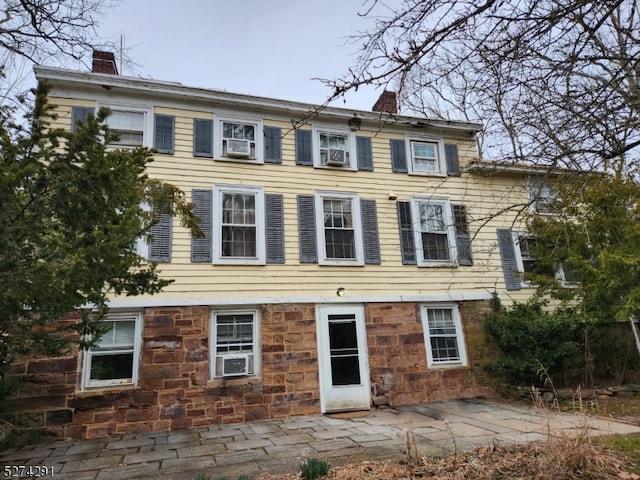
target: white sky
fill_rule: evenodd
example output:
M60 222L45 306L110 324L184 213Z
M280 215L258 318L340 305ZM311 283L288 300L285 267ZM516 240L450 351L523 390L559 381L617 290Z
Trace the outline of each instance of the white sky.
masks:
M120 74L179 82L185 85L319 104L330 95L330 89L314 78L333 78L343 74L356 63L357 44L348 43L347 37L372 26L372 19L357 16L372 6L370 0L124 0L99 21L101 37L118 39L122 34L129 57L137 64L134 70L128 68L120 69ZM361 88L348 96L346 103L340 101L331 105L370 111L382 89Z

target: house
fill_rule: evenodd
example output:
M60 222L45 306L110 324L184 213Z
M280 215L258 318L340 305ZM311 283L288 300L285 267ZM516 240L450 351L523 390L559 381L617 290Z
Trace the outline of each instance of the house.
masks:
M23 417L67 437L90 438L308 414L358 410L480 395L491 390L482 365L487 353L481 325L493 293L515 299L531 294L516 274L528 260L512 230L518 214L508 207L527 199L526 175L516 169L491 170L491 163L479 159L475 140L481 124L397 115L394 93L384 92L373 111L357 111L185 86L178 83L119 76L107 57L97 57L92 73L37 66L36 77L50 85L50 102L58 115L55 126L71 128L101 105L113 110L108 122L124 147L143 145L157 149L148 175L178 185L195 205L206 238L196 239L170 217L162 216L150 244L139 242L138 252L159 264L162 275L175 280L160 295L114 298L106 321L111 328L96 348L53 359L25 359L15 369L34 378L18 395Z

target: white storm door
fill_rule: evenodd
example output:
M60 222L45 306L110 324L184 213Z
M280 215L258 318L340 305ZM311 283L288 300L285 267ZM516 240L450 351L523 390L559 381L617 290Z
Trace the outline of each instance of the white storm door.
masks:
M364 308L360 306L341 306L319 306L317 311L318 325L318 339L320 382L320 402L322 413L355 410L369 410L371 401L370 385L364 313Z

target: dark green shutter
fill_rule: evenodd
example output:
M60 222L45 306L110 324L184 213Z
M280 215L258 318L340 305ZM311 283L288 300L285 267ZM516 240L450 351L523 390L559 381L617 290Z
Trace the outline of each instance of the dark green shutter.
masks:
M458 146L455 144L444 144L445 152L445 156L447 168L447 174L450 176L460 176L461 172L460 169L458 151Z
M497 233L501 258L502 264L506 287L507 290L521 290L521 282L518 274L518 270L516 258L515 247L513 241L511 229L497 229Z
M402 263L406 265L416 265L416 254L410 202L397 201L398 218L400 237L400 242L402 259Z
M357 136L356 139L358 170L367 171L373 171L374 168L373 163L372 146L372 142L370 137L365 137Z
M283 194L265 194L266 221L266 263L276 263L281 264L285 262L284 247L284 223L283 198Z
M212 262L212 256L212 192L209 188L205 190L195 189L192 192L192 201L194 204L193 214L200 220L200 228L204 234L204 238L192 238L191 243L191 262Z
M381 264L377 216L376 200L367 200L361 199L360 203L362 222L362 227L364 258L365 264Z
M159 153L168 154L174 154L174 148L175 116L163 115L155 114L154 139L154 147Z
M317 263L318 259L317 250L317 237L316 232L314 196L302 195L298 195L297 199L298 211L299 240L300 258L300 263Z
M264 132L264 163L280 164L282 163L281 148L281 129L276 127L271 127L265 126L263 130Z
M407 167L406 144L404 140L391 139L390 142L392 169L393 172L402 173L407 173L408 171Z
M72 109L72 114L71 131L75 132L77 128L79 122L82 123L86 122L89 114L95 115L95 109L92 107L81 107L73 106Z
M295 129L296 155L296 164L298 165L313 166L312 143L312 130L305 130Z
M468 226L466 211L466 207L463 205L452 205L453 215L456 234L456 241L458 256L458 265L468 266L473 265L473 262L471 246L471 238Z
M213 157L213 121L209 119L194 119L193 146L193 152L194 156Z
M149 260L156 262L170 262L171 258L172 224L172 218L171 214L165 213L157 215L157 223L154 224L151 229L151 234L152 238L149 247Z

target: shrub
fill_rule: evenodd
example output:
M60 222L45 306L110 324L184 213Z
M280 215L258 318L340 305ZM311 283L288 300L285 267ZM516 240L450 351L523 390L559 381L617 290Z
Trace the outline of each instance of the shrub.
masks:
M494 313L485 317L485 330L499 352L497 358L484 364L486 370L503 375L508 382L540 385L544 382L539 377L540 366L544 367L554 382L561 383L557 377L565 371L581 369L583 361L580 353L582 348L585 328L586 324L582 316L567 308L559 308L552 312L544 311L545 302L535 298L525 303L516 302L510 307L502 307L498 301L494 302Z
M302 474L302 478L305 480L314 480L322 477L326 475L329 471L329 465L326 461L315 458L307 458L300 466Z

